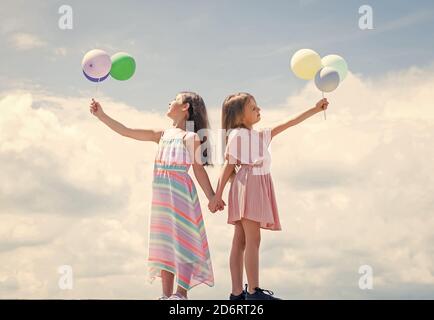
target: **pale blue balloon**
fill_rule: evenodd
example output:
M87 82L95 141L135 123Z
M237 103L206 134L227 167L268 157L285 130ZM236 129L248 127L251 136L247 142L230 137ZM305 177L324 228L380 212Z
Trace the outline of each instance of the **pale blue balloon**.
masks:
M344 80L347 75L348 71L348 66L345 60L341 56L334 54L324 56L321 61L323 67L329 67L333 68L339 73L340 81L341 82Z
M329 67L325 67L321 69L316 73L314 81L316 86L320 91L325 92L330 92L334 90L338 87L340 81L339 74L334 68Z

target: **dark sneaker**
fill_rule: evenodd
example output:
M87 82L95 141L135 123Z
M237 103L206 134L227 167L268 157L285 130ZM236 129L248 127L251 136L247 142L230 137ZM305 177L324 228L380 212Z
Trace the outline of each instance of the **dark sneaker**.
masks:
M241 294L237 295L233 295L231 292L229 299L230 300L246 300L246 292L243 290Z
M273 296L274 294L272 291L259 288L260 287L256 287L255 290L256 291L252 294L250 294L247 290L246 295L246 300L283 300L281 299Z

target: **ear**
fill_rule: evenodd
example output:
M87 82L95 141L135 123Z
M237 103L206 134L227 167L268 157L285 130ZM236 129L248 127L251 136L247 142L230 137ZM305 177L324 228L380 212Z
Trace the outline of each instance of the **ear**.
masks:
M188 110L190 106L190 105L188 102L184 104L182 108L182 111L188 111Z

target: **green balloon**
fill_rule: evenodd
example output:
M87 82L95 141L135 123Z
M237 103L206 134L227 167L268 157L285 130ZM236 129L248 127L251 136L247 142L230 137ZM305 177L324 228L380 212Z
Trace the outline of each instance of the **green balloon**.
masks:
M110 74L114 79L119 80L126 80L130 79L133 75L135 71L136 66L134 58L130 55L124 52L120 52L115 54L111 57L112 64Z

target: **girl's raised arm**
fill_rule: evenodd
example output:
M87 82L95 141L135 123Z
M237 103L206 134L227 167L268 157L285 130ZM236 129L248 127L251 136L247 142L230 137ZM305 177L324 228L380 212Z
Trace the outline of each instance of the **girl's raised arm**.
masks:
M138 140L145 141L152 141L158 143L160 139L162 132L161 130L133 129L127 127L110 117L104 113L100 104L92 98L92 102L90 106L90 112L95 115L98 119L104 123L110 128L119 134L123 136Z
M301 122L315 114L323 110L327 109L328 104L329 104L326 98L325 98L318 101L315 106L302 113L296 117L285 122L271 129L271 138L284 131L290 127L296 125Z

